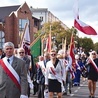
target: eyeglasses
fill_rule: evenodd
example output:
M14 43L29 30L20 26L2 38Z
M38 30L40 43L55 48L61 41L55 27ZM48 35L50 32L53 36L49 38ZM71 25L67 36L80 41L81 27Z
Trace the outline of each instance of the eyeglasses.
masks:
M19 52L19 54L24 54L24 52Z
M96 53L92 53L92 55L96 55Z
M51 56L56 56L56 54L51 54Z

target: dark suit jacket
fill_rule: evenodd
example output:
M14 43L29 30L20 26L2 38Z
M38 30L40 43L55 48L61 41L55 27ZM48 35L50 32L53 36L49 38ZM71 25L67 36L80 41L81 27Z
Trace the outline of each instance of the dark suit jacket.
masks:
M23 95L27 95L27 89L28 85L27 78L27 72L25 66L25 62L22 60L14 56L12 64L12 66L19 76L20 78L21 92L20 91L14 83L10 78L3 70L1 66L0 67L0 98L6 98L4 97L9 98L20 98L21 93Z
M25 61L25 65L27 72L29 69L30 63L30 59L26 56L22 59Z
M5 57L5 54L2 54L1 57L1 59Z
M44 84L45 82L45 76L43 75L41 67L37 68L37 79L39 82L39 84ZM50 60L45 61L47 62L43 61L45 67L46 67L46 63Z
M44 84L45 82L45 78L40 67L37 69L37 79L39 82L39 84Z

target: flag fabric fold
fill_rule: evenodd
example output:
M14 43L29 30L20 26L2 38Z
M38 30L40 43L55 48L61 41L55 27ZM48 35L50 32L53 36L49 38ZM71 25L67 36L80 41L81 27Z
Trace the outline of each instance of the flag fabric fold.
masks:
M46 45L44 51L46 51L50 53L51 51L51 35L50 33L46 41Z
M74 79L75 78L74 69L76 69L76 64L74 51L75 48L74 39L73 33L71 37L70 48L69 53L72 60L72 66L69 67L70 72L71 74L71 78Z
M29 27L28 23L26 23L23 36L21 46L19 46L25 49L25 53L26 55L30 55L30 40Z
M97 35L97 32L90 26L83 22L79 19L79 11L78 4L78 0L75 0L74 9L74 15L75 13L74 18L75 16L74 23L74 27L78 28L77 29L85 34L90 35Z
M69 53L72 59L72 67L75 68L76 67L75 58L74 50L75 48L74 40L73 33L71 37L70 48Z
M40 56L41 54L41 38L39 37L37 38L33 41L34 42L30 44L30 46L31 54L32 54L34 58Z

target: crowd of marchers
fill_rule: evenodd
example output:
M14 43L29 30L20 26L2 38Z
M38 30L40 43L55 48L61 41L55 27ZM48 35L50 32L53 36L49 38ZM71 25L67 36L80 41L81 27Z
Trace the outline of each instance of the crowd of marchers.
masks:
M93 50L91 51L85 52L80 49L81 50L76 50L74 51L75 55L75 65L73 68L72 63L72 57L70 55L68 50L66 51L65 51L61 49L57 52L56 50L51 50L51 52L50 53L46 52L45 51L44 56L39 56L39 60L36 64L36 73L35 78L37 86L35 85L34 95L35 94L37 94L38 98L53 98L54 94L57 94L58 98L62 98L63 95L71 94L72 92L71 88L75 86L80 86L80 82L81 78L81 76L83 80L88 79L89 96L87 97L91 98L95 98L96 84L96 83L98 79L98 54L97 52ZM48 94L47 92L48 90Z
M49 52L44 52L43 56L39 56L39 61L37 62L32 63L31 57L27 55L25 55L25 50L22 48L15 49L14 46L15 45L11 42L6 42L3 47L3 49L0 49L0 74L0 98L2 94L2 98L29 98L31 89L33 90L33 95L37 95L37 98L53 98L55 93L55 95L59 98L62 98L63 95L71 94L72 92L72 87L76 86L80 86L80 82L81 78L81 76L83 80L87 79L88 80L89 98L95 98L96 84L96 83L98 79L98 52L94 51L94 50L86 52L86 53L82 50L74 50L75 58L75 66L72 65L72 58L70 55L68 50L64 51L65 50L61 49L58 51L52 49L49 54ZM33 63L33 67L32 65Z

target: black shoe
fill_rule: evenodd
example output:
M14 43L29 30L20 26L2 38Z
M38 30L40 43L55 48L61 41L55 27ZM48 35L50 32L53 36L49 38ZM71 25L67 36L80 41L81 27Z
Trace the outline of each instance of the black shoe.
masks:
M89 98L92 98L91 94L90 96L89 94Z
M36 92L34 92L33 95L36 95Z
M67 92L64 92L63 95L67 95Z
M74 84L74 86L78 86L78 84Z
M95 96L90 97L93 98L95 98Z

